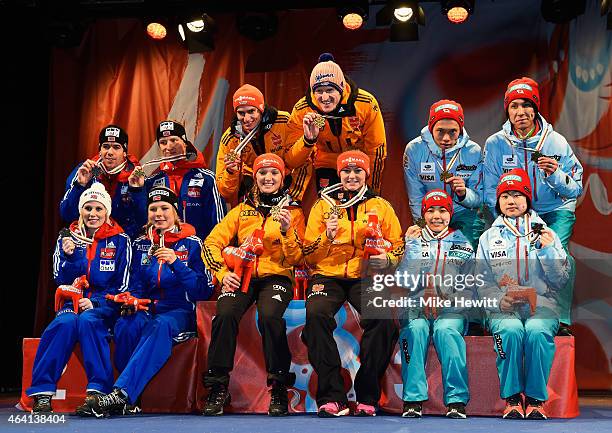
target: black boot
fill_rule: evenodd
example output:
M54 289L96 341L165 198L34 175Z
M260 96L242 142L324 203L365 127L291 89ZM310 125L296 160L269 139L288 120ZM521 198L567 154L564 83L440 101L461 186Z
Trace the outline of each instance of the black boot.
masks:
M286 416L288 413L288 405L287 388L285 384L280 382L274 381L270 390L271 396L268 412L268 416Z
M97 393L86 397L86 403L95 417L99 418L108 416L112 413L123 413L125 407L128 403L127 397L119 389L115 389L111 393L106 395Z
M225 407L229 405L231 401L231 397L228 390L229 380L229 374L215 374L215 372L209 371L204 378L204 386L209 389L209 393L207 399L203 412L203 415L208 416L214 416L223 415Z
M41 394L33 396L34 400L34 404L32 409L32 413L51 413L53 412L51 404L52 395Z
M90 406L88 405L87 400L88 397L93 396L97 394L101 395L105 395L103 393L96 391L87 391L85 399L82 405L81 405L76 408L75 413L77 416L86 417L93 417L95 416L91 410Z

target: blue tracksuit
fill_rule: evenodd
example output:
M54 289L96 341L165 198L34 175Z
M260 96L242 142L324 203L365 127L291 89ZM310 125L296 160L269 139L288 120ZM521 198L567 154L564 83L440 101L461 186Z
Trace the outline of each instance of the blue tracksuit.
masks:
M497 365L500 382L501 397L505 398L520 392L539 400L547 400L548 396L546 386L555 351L554 337L558 328L559 305L557 299L559 290L563 287L569 277L570 266L567 255L556 233L553 244L542 247L539 241L531 242L525 237L517 237L504 223L501 215L494 222L491 228L481 236L477 253L476 275L484 276L484 284L477 289L480 297L498 300L497 305L487 309L487 324L494 338L494 347L497 353ZM531 316L527 305L515 311L507 313L500 310L499 301L507 291L498 285L504 274L520 286L536 288L537 297L535 314ZM525 222L522 218L514 219L510 218L506 221L515 228L518 220L518 231L525 233ZM530 211L531 223L545 224L535 211Z
M135 165L139 165L138 159L128 154L128 163L123 171L113 176L102 174L97 178L93 179L83 187L77 181L77 172L82 164L76 166L66 180L65 193L60 203L60 215L65 222L70 222L78 219L79 215L78 205L80 196L95 181L103 183L112 200L112 209L111 214L113 218L121 226L131 239L135 239L146 222L146 212L142 212L146 205L146 197L139 193L139 189L129 188L128 179Z
M109 330L113 327L118 316L118 308L104 299L105 294L114 294L126 290L129 277L129 267L131 252L129 237L116 225L111 229L107 224L96 233L94 243L88 248L77 246L72 255L68 256L63 252L59 238L54 255L54 281L59 285L71 284L75 278L86 275L90 286L83 295L90 298L95 308L74 315L72 302L65 303L54 319L44 331L39 344L34 364L31 387L25 392L29 395L55 393L57 383L76 343L80 343L88 382L87 389L106 393L112 390L113 372L108 341ZM88 260L88 250L92 258Z
M438 309L439 316L434 319L426 316L420 303L424 293L424 285L409 283L406 287L411 290L409 296L416 301L416 306L405 311L401 320L400 341L404 401L423 401L428 399L428 387L425 368L428 347L431 332L442 369L445 404L460 402L467 403L469 399L468 374L466 363L466 348L463 336L467 330L468 311L465 305L460 304L461 300L473 300L473 286L460 287L462 276L470 274L473 268L474 250L471 244L460 231L454 231L439 240L426 240L422 237L415 239L406 239L406 252L397 270L402 275L424 276L428 274L440 276L444 279L452 276L455 284L444 285L436 284L439 296L452 301L452 306L448 308Z
M505 122L501 130L486 139L484 155L484 201L495 216L496 190L501 174L515 168L524 168L530 177L533 194L532 208L541 216L553 211L566 210L574 212L576 207L576 199L583 193L582 178L583 169L570 146L564 137L553 130L552 126L540 115L538 120L541 127L537 134L526 140L519 139L512 131L512 127L509 120ZM531 160L532 152L514 146L535 148L543 134L547 134L540 152L557 160L560 167L551 175L546 177L544 171L537 168L537 163Z
M154 303L148 312L141 312L120 318L115 325L115 365L121 373L114 386L125 391L132 403L136 401L149 381L162 367L170 357L173 341L177 341L185 334L196 330L195 301L209 299L213 289L211 276L205 270L201 255L201 241L195 234L195 229L187 224L181 224L181 232L165 235L165 245L176 252L177 259L173 264L159 263L155 257L149 257L148 252L152 242L144 236L134 241L130 285L130 293L136 297L151 299Z
M406 145L403 160L405 182L413 219L421 218L421 203L424 196L433 189L441 189L452 195L454 206L454 212L450 227L461 230L471 243L475 247L484 227L482 220L477 216L476 211L482 204L482 168L481 149L478 144L470 140L466 130L464 128L455 146L447 150L444 158L441 150L434 140L427 126L422 129L420 136L414 139ZM464 179L467 189L465 198L461 201L455 194L451 194L451 188L439 178L445 164L449 172ZM448 167L456 153L460 153L452 167Z
M146 180L144 188L140 188L142 199L142 214L146 215L146 195L153 187L164 186L171 189L178 197L178 210L182 221L195 227L197 236L201 239L205 239L216 224L222 220L226 212L226 205L224 200L220 195L216 185L214 172L204 168L204 158L199 151L196 160L192 162L188 161L181 161L174 163L166 163L162 165L163 170L158 171L151 177Z

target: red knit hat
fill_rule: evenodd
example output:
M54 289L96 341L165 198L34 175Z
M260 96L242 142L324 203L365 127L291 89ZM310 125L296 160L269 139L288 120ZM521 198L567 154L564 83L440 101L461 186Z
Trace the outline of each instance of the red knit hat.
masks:
M516 99L524 99L532 102L536 105L538 112L540 109L540 98L538 84L532 79L528 77L524 77L511 81L508 85L504 99L504 108L507 113L510 102Z
M441 206L445 208L452 216L453 212L453 203L451 198L444 190L438 189L434 189L427 193L422 200L421 215L423 217L428 209L434 206Z
M255 160L253 164L253 173L258 173L256 172L263 168L273 167L278 169L284 177L285 175L285 164L282 158L275 154L271 153L266 153L258 156Z
M433 130L435 123L442 119L449 119L457 121L462 131L464 124L464 115L462 107L459 103L452 100L448 100L441 100L435 103L430 107L428 125L429 130L433 133Z
M521 168L515 168L504 174L500 178L496 191L496 211L501 215L501 210L499 204L499 198L503 192L514 191L519 192L527 197L528 205L528 209L531 209L532 193L530 179L526 171Z
M249 84L245 84L236 91L233 96L233 107L235 112L238 107L247 105L249 106L253 106L263 113L264 109L264 97L261 91L255 87Z
M352 168L357 167L362 168L366 173L368 177L370 174L370 160L368 156L364 153L360 151L356 150L351 150L341 153L337 158L337 171L339 175L342 170L348 167Z

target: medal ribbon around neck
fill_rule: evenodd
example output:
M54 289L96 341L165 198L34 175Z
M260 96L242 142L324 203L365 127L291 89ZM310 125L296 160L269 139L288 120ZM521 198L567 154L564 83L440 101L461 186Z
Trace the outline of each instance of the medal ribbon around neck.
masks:
M127 163L127 159L122 163L113 169L109 170L107 170L103 163L101 158L97 161L96 165L102 171L108 175L114 175L120 173L125 167Z
M450 171L453 167L457 161L460 153L460 149L458 149L455 154L448 163L447 165L446 160L446 150L443 150L443 163L445 164L440 164L440 160L436 159L435 160L438 165L443 172L450 172Z
M526 233L522 234L518 228L505 216L502 219L504 224L515 236L519 238L524 237L531 243L535 243L541 234L534 232L531 228L531 218L528 213L523 216L524 225ZM516 220L518 221L518 217Z
M504 133L504 137L510 146L514 148L536 153L537 152L539 153L543 147L544 143L550 132L552 128L548 127L543 132L538 142L534 148L525 147L514 144L505 131Z
M427 241L432 241L430 240L435 239L439 240L442 239L450 234L448 225L447 227L446 227L441 231L437 234L434 234L429 227L426 226L422 231L422 235L423 239Z
M359 202L364 197L367 190L367 185L364 184L354 197L350 199L345 203L337 204L335 200L328 195L342 188L342 184L339 183L334 185L327 187L321 190L321 198L325 200L332 207L332 211L338 215L339 215L339 209L345 209L350 207Z
M152 176L146 176L144 170L145 167L154 165L158 165L164 162L174 162L186 159L187 154L181 154L177 155L170 156L153 159L142 164L140 169L134 171L134 174L138 176L142 176L146 178L150 178Z
M79 217L78 232L70 230L70 234L72 238L76 244L81 246L83 245L88 246L93 244L94 239L87 237L86 233L86 228L81 216Z

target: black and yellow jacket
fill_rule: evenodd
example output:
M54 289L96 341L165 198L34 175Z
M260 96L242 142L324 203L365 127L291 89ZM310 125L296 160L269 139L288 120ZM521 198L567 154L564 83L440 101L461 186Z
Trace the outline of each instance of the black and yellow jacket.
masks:
M391 266L396 266L401 261L404 251L404 241L399 221L390 203L369 190L361 201L348 208L340 210L338 231L333 241L328 238L326 232L326 222L331 214L331 206L324 199L318 199L314 204L310 212L304 240L304 254L306 262L311 266L313 274L318 274L331 277L344 278L360 278L365 239L365 231L367 227L369 213L377 213L384 238L392 244L391 251L387 253ZM348 192L339 191L335 202L340 203L350 198Z
M220 282L229 271L222 256L222 250L229 245L240 246L255 229L263 229L265 233L263 241L264 251L256 260L253 271L253 278L260 278L273 275L282 275L293 279L293 266L303 264L302 242L305 228L305 219L302 209L297 202L293 201L286 207L290 212L292 217L290 229L283 235L280 229L280 223L274 220L269 213L271 205L283 196L278 194L255 200L252 194L248 194L244 201L230 211L226 216L211 232L204 242L202 256L205 265ZM259 206L254 203L260 202Z
M236 117L232 120L231 126L224 132L218 149L216 165L216 181L220 194L228 201L242 200L243 196L247 193L252 185L253 174L252 169L253 163L256 157L264 153L273 153L285 159L285 154L290 143L287 139L287 124L290 117L288 113L266 105L256 139L251 141L242 151L241 155L242 163L242 170L231 174L226 169L224 159L226 155L237 147L241 139L240 125ZM288 193L297 200L301 200L310 179L312 168L311 161L305 161L298 166L294 166L290 162L285 160L285 164L290 171L291 183Z
M336 109L328 115L340 117L342 119L326 119L326 124L320 132L315 145L310 145L304 140L303 131L303 117L310 112L324 114L316 104L314 94L310 92L295 104L288 122L288 142L293 143L286 155L286 160L298 165L304 163L310 156L314 149L314 168L336 168L336 161L339 154L348 150L361 150L370 157L371 164L368 185L372 187L374 191L380 191L380 186L384 164L387 155L385 129L382 114L378 103L372 94L358 87L347 78L341 100Z

